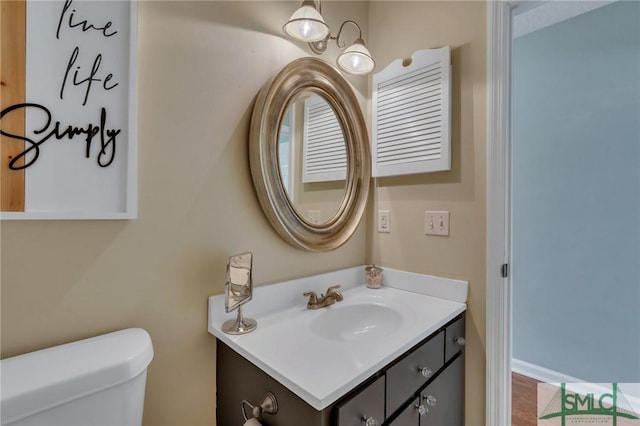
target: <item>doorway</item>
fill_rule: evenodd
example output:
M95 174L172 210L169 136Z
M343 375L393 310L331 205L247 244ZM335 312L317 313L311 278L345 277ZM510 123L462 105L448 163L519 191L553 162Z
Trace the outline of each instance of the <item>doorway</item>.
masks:
M488 183L490 218L492 209L504 211L503 240L488 248L488 283L488 341L500 340L493 348L488 344L488 359L493 350L504 357L503 365L488 366L487 424L510 424L510 389L491 402L490 386L511 380L511 367L523 377L548 382L640 382L640 165L640 29L639 2L501 2L490 9L503 44L495 43L506 57L496 61L505 75L491 88L506 87L508 96L498 101L507 119L489 139L489 151L500 149L502 156L489 157L488 173L492 173L492 159L497 160L503 181ZM492 325L489 321L491 287L504 301ZM501 254L510 268L508 277L489 277ZM527 424L536 424L536 413L532 413ZM499 138L503 146L490 146ZM488 222L488 235L492 235L492 222Z

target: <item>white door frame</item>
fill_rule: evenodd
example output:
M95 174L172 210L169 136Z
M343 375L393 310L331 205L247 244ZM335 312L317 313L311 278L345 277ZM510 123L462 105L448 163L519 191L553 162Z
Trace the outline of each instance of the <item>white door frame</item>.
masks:
M510 152L511 148L510 133L511 46L511 13L514 3L506 0L490 0L487 4L487 212L486 283L486 426L511 426L511 293L510 278L502 276L501 265L510 263Z
M487 208L486 287L486 426L511 426L512 318L511 314L512 304L511 282L510 271L507 277L502 276L500 267L504 264L511 266L511 86L511 63L512 17L518 13L525 13L537 6L556 6L557 2L513 0L488 0L487 7ZM576 3L571 10L564 9L561 13L553 14L564 20L606 5L611 1ZM548 25L560 21L546 21Z

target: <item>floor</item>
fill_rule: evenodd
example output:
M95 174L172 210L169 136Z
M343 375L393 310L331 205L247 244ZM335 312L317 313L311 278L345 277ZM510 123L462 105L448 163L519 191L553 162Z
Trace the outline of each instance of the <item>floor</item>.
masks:
M512 373L512 426L537 426L537 385L539 382L526 376L514 373Z

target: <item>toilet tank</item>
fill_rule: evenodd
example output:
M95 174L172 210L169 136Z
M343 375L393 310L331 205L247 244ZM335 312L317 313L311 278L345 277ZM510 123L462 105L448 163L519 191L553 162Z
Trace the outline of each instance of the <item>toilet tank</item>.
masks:
M6 359L0 360L0 425L5 426L53 425L68 426L118 426L122 425L141 426L142 419L147 368L153 356L153 349L150 337L144 329L131 328Z

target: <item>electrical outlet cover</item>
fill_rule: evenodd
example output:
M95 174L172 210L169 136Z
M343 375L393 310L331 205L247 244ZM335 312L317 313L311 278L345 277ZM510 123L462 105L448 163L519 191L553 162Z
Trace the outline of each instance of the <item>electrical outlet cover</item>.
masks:
M390 233L390 211L388 210L379 210L378 213L378 232L385 233Z

